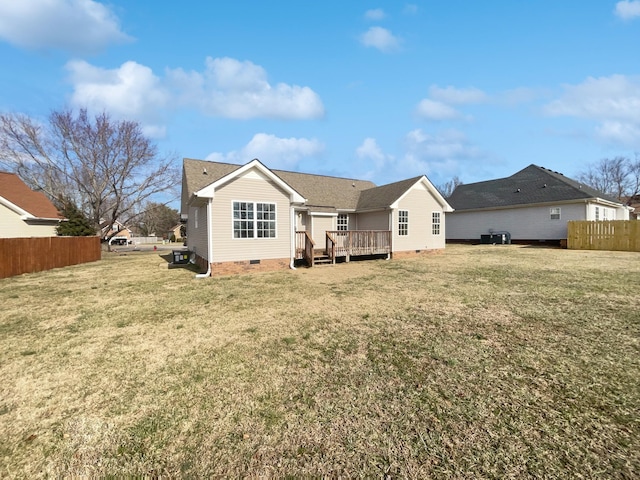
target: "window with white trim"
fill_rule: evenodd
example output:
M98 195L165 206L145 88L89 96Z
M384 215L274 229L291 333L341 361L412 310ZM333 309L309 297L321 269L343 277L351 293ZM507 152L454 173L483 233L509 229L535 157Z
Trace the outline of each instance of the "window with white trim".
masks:
M560 220L561 216L561 207L553 207L551 208L550 209L550 219L553 220Z
M233 238L276 238L276 204L272 203L250 202L245 202L233 201Z
M398 235L403 236L407 236L408 234L408 213L410 213L406 210L399 210L398 213Z
M603 207L602 211L603 215L603 220L608 220L608 209Z
M348 229L348 221L349 219L347 214L339 214L337 218L337 230L340 231L347 231Z
M600 213L599 208L598 206L595 206L595 221L599 221L600 218L599 213Z
M432 212L432 234L435 235L440 235L441 230L440 229L441 213L439 212Z

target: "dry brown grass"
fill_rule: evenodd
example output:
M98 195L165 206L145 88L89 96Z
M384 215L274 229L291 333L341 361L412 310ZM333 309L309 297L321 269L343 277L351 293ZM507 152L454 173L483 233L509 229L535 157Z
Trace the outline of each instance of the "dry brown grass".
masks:
M640 470L640 320L637 291L640 284L640 257L637 253L587 252L507 246L451 246L442 254L405 260L358 262L322 268L200 280L187 270L169 270L157 253L105 257L102 262L0 280L1 315L0 384L0 477L140 475L185 476L398 476L415 478L538 477L634 478Z

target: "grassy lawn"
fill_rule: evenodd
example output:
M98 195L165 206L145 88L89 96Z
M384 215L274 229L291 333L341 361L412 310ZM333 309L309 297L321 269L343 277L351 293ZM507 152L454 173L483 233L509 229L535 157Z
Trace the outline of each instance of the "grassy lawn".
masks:
M638 478L640 466L640 253L592 252L510 246L448 246L445 253L406 260L358 262L293 271L198 280L187 269L169 269L158 253L106 254L101 262L0 280L0 477L89 476L310 476L444 478L506 478L539 477Z

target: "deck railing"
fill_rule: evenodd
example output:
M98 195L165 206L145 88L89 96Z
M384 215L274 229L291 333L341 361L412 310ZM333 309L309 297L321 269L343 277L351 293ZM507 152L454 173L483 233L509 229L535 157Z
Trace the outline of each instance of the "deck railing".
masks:
M307 231L296 231L296 259L301 260L305 260L309 266L313 266L314 262L314 251L315 243Z
M326 231L327 243L327 253L334 262L336 257L346 257L347 262L353 256L357 256L387 254L391 254L391 232L387 230L349 230L345 231Z

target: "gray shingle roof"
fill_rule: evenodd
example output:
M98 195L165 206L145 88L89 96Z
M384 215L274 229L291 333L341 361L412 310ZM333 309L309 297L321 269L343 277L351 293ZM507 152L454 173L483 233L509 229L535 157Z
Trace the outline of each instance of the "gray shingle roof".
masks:
M595 198L599 198L613 202L620 203L603 193L569 178L559 173L532 164L520 171L509 177L476 183L459 185L447 200L450 205L457 211L464 210L513 206L557 202Z
M370 210L387 207L394 202L422 177L421 176L377 187L370 181L278 170L270 170L276 175L307 199L307 206L313 207L317 211L356 210ZM188 209L187 204L193 193L203 188L238 169L240 165L184 158L183 162L182 213L187 213Z
M369 189L362 191L357 206L358 210L372 210L387 207L393 203L418 181L422 176L416 177Z

